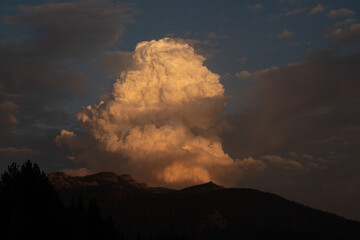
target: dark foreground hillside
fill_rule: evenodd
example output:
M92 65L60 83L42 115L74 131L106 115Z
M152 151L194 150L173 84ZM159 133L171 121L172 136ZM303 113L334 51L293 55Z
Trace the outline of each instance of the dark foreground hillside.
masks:
M100 173L83 177L72 177L60 172L47 175L65 202L70 203L71 199L75 198L80 195L86 200L96 198L103 213L107 216L111 216L118 230L128 239L268 239L273 237L277 239L360 239L360 223L304 206L273 194L250 189L225 188L211 183L195 186L181 190L175 190L163 188L152 188L143 183L139 183L127 175L118 176L114 173Z

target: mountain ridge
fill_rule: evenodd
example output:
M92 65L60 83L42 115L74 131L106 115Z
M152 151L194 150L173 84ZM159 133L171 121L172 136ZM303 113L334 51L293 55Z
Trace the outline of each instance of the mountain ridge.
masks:
M139 183L129 175L118 175L114 173L105 172L81 177L72 177L62 173L49 173L48 178L65 202L69 202L79 195L86 200L97 199L100 208L105 216L111 216L118 229L129 239L137 239L139 235L143 238L156 238L160 236L176 236L182 239L262 239L269 236L277 237L281 239L292 239L313 238L315 235L317 239L360 239L360 222L349 220L331 213L325 212L296 203L274 194L247 188L226 188L210 182L189 187L179 190L157 187L149 187L144 183Z

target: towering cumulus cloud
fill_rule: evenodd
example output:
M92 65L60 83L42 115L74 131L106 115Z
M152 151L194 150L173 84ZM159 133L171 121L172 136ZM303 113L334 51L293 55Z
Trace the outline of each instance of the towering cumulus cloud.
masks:
M142 42L137 45L132 58L133 63L131 69L122 72L113 87L112 91L97 104L82 109L76 116L87 133L84 137L63 129L60 135L56 137L55 142L59 145L69 150L72 154L70 158L79 163L86 164L91 170L113 170L123 173L128 173L141 180L154 184L179 186L210 181L222 182L228 172L238 168L244 161L234 161L223 150L220 140L216 134L221 121L221 115L225 104L224 89L219 80L220 76L208 70L203 64L204 58L194 53L194 49L184 42L167 38L158 41ZM263 163L250 158L245 161L251 165Z

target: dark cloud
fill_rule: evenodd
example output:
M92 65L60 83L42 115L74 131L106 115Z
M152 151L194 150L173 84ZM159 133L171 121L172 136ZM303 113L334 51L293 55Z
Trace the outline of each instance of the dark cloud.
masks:
M239 158L249 156L256 158L263 158L279 163L287 163L288 167L296 168L305 167L307 171L294 174L290 172L280 173L275 169L267 169L262 176L253 181L244 180L238 184L276 192L297 200L326 210L337 209L338 213L358 218L360 212L353 212L354 206L340 206L339 200L342 195L360 200L360 194L354 187L354 181L360 181L350 173L360 167L359 157L360 153L360 80L360 53L344 56L336 56L329 50L309 52L301 62L281 68L266 69L253 74L253 80L259 85L248 93L254 103L241 113L230 115L229 120L233 128L223 135L225 149L232 157ZM309 196L312 188L314 188L313 200ZM324 201L328 202L322 205Z
M123 6L115 4L110 1L77 1L66 3L51 3L38 6L18 6L18 15L3 17L3 24L12 25L20 34L21 38L0 41L0 125L2 130L0 134L2 139L12 134L12 138L19 137L28 141L3 141L5 149L30 149L34 139L46 138L53 139L59 130L52 132L53 137L37 135L47 129L57 129L67 126L72 127L74 116L69 110L65 110L63 106L91 94L91 80L95 74L92 71L92 78L89 75L89 70L94 68L103 71L101 64L105 49L116 44L123 32L125 22L131 21L131 15L135 12ZM9 156L0 151L1 159L9 159ZM41 151L36 151L38 157ZM54 149L51 145L48 149Z
M125 69L129 69L133 68L133 60L132 56L133 54L132 52L120 51L106 51L101 54L101 55L99 59L98 64L99 69L109 73L113 75L117 76Z
M266 152L271 151L278 152L292 150L286 148L290 146L294 147L305 142L310 144L310 140L323 139L328 135L335 134L345 127L358 125L359 119L359 114L356 107L359 103L360 91L360 84L359 80L360 72L358 66L360 62L360 53L342 57L333 56L330 51L319 51L308 54L302 62L282 68L273 68L258 72L253 74L253 80L260 84L259 88L253 89L250 95L255 104L242 113L232 118L234 125L245 128L238 131L243 133L238 135L242 147L249 152Z
M129 10L122 6L115 5L109 1L76 1L78 2L52 4L53 3L32 7L23 5L18 7L20 14L15 16L9 16L4 18L4 24L16 24L30 28L34 31L30 43L37 50L36 53L56 58L73 57L77 57L90 55L106 46L112 46L119 38L123 31L123 24L131 20Z

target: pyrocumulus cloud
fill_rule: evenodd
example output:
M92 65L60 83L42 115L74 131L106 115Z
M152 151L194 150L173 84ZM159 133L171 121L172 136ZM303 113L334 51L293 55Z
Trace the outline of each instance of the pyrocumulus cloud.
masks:
M81 136L66 130L62 130L60 135L56 137L55 142L60 146L70 151L72 155L70 159L85 165L92 170L111 170L122 173L128 173L141 180L154 184L177 186L212 181L225 184L235 181L231 176L241 176L242 170L250 168L261 171L265 168L263 162L253 159L235 160L223 151L221 140L217 135L222 121L221 115L226 102L223 85L219 82L220 76L212 72L203 65L204 57L194 53L194 49L183 41L166 38L156 41L140 42L133 53L131 68L122 72L113 87L112 91L97 104L85 107L76 115L87 135Z

